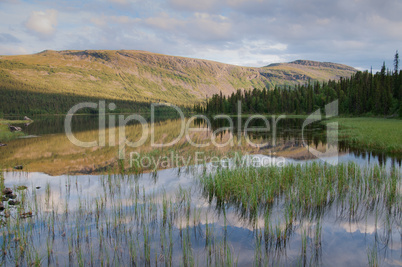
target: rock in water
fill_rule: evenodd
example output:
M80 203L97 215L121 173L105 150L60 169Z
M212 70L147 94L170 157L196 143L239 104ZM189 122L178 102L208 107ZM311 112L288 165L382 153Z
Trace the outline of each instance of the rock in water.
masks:
M24 116L24 120L31 121L33 120L29 118L30 117Z
M12 194L13 192L14 191L10 188L6 188L3 190L3 194L8 195Z
M0 147L7 146L7 144L0 143Z
M23 166L22 165L18 165L13 168L17 170L22 170L23 168Z
M20 131L23 129L21 127L13 126L10 125L9 128L11 132Z
M17 200L12 200L14 199L8 201L9 206L10 205L17 205L21 203Z
M0 211L2 211L6 208L4 208L4 205L1 201L0 204Z
M22 213L20 215L21 218L25 218L32 217L33 216L32 211L28 211L30 212Z

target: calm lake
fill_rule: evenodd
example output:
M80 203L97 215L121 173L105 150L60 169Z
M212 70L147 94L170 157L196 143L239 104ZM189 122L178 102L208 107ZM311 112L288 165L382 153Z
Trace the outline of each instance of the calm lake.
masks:
M401 157L359 149L351 149L347 140L338 139L337 155L331 155L326 159L336 158L341 167L334 167L333 172L344 170L362 180L365 185L353 184L338 198L324 197L325 205L307 210L295 208L295 213L288 211L288 196L299 190L284 188L268 206L260 203L255 213L238 206L234 200L219 204L215 196L210 194L203 183L201 177L218 174L221 168L209 162L201 163L195 160L195 153L208 160L216 156L230 162L238 155L265 158L272 162L279 159L283 165L300 166L301 173L305 166L315 164L320 168L332 170L329 164L315 157L310 151L326 152L327 127L319 122L308 125L302 130L305 119L287 118L278 121L274 133L271 117L269 130L254 131L245 136L242 131L248 118L233 119L233 132L222 127L230 127L228 120L215 120L209 124L200 118L189 122L192 128L201 130L189 134L192 141L203 146L194 148L183 135L171 146L161 148L152 146L151 133L156 144L167 144L180 136L181 120L176 118L159 118L155 122L143 144L138 147L125 146L123 158L118 159L122 145L117 136L121 129L109 127L111 120L107 118L105 146L98 144L91 147L79 147L70 142L65 133L64 116L35 117L32 124L22 126L25 137L8 142L7 147L1 147L0 162L5 169L3 187L12 188L20 204L11 206L5 202L6 211L1 212L0 245L1 254L0 263L8 265L26 265L36 263L47 265L153 265L177 266L236 265L240 266L263 265L281 265L366 266L375 262L382 266L402 266L402 204ZM99 125L98 116L73 116L72 129L75 137L84 142L99 141ZM125 135L132 143L140 139L143 127L134 121L125 128ZM149 166L134 168L130 164L130 153L148 159ZM391 185L395 187L392 201L382 197ZM248 125L261 129L266 126L262 120L254 120ZM23 171L12 170L16 165L24 165ZM250 145L248 141L264 146L258 147ZM367 173L373 174L372 178L365 179ZM190 160L177 161L177 157ZM143 116L149 122L149 116ZM117 123L117 116L112 115Z

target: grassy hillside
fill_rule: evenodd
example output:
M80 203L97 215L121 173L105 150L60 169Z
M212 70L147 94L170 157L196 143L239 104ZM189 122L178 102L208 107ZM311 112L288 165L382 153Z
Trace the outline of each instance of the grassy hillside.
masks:
M260 74L269 79L273 85L284 85L282 84L292 85L300 83L303 84L309 80L309 79L322 81L337 80L341 77L349 77L356 72L356 69L346 65L327 62L321 62L305 60L298 60L288 63L278 63L269 65L260 69Z
M18 113L16 108L11 109L7 108L11 104L24 104L28 110L33 110L37 113L51 112L57 106L57 111L66 112L67 108L58 104L75 102L90 99L106 99L112 101L123 101L144 103L149 102L167 102L180 105L191 105L216 93L230 94L238 89L248 89L287 84L304 83L309 79L320 80L337 79L341 76L350 76L355 70L350 67L336 64L305 61L273 65L261 68L242 67L204 60L163 55L140 51L128 51L124 50L114 51L88 50L84 51L45 51L37 54L20 56L0 56L0 92L2 96L0 112L7 113ZM45 109L46 103L56 103L52 106ZM310 65L302 64L310 62Z

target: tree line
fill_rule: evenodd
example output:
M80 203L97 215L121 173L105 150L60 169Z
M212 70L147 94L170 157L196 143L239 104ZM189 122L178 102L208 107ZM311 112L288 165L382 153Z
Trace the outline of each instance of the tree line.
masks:
M394 60L394 70L387 69L384 63L380 71L374 74L370 71L359 71L348 78L341 78L337 81L333 80L321 83L317 81L313 82L309 81L305 84L292 87L287 85L283 88L275 87L272 91L268 88L248 90L238 90L229 96L222 95L222 93L214 95L203 104L194 105L195 112L206 114L215 114L219 113L232 114L238 113L238 101L241 101L241 113L257 113L278 114L282 113L291 114L308 114L318 109L323 109L325 105L335 100L339 100L339 114L350 115L390 115L399 114L402 118L402 71L398 71L399 65L399 55L397 51Z

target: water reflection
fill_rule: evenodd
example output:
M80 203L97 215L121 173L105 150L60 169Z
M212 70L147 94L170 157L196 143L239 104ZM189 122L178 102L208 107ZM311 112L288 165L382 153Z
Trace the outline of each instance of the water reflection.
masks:
M326 126L318 122L308 125L304 129L304 141L302 137L302 132L303 124L305 119L301 118L289 118L281 119L275 118L276 131L272 127L274 123L271 117L266 117L270 127L269 131L263 132L254 132L252 131L247 133L252 140L262 140L262 142L272 144L274 137L276 149L272 146L266 146L265 149L271 149L278 156L282 155L289 158L299 159L311 159L315 158L311 154L307 156L306 155L300 156L295 148L304 147L303 141L308 145L317 149L323 149L327 143ZM369 151L363 148L356 148L352 146L348 140L341 140L338 143L338 150L340 154L350 154L356 158L362 157L370 162L372 157L374 162L379 164L380 166L385 165L391 162L392 166L401 166L402 162L402 155L393 154L389 154L382 152ZM233 131L226 130L219 133L221 137L230 132L234 135L239 133L244 135L244 127L248 119L247 117L232 117L233 123ZM211 119L211 133L221 128L230 126L228 119ZM266 128L266 122L261 119L256 119L248 123L249 127ZM197 119L194 124L200 127L209 128L209 124L205 123L205 119ZM241 125L240 129L237 125Z
M216 199L206 197L199 185L199 176L210 171L210 165L181 169L160 170L156 174L126 175L111 175L51 176L40 173L6 172L4 186L14 188L21 185L28 185L28 190L18 193L18 199L25 199L23 206L11 209L11 220L0 229L0 244L17 242L18 246L2 248L10 255L2 259L2 264L14 264L27 265L35 262L35 254L47 263L64 265L74 263L100 265L174 265L214 265L236 263L240 266L248 266L252 264L285 265L351 265L356 266L367 265L368 251L374 247L379 264L386 266L397 265L402 255L400 237L401 224L400 209L391 215L384 209L374 208L383 205L379 202L373 206L362 204L355 211L350 208L349 200L335 201L316 214L302 213L287 221L284 215L285 198L279 196L270 204L263 208L270 210L267 228L267 212L259 212L255 217L243 216L237 207L229 202L217 204ZM29 210L34 211L34 217L22 220L18 215ZM292 159L287 163L296 164ZM20 247L24 249L24 253L20 253Z
M245 136L243 131L247 118L233 118L233 130L221 129L229 126L227 119L211 120L211 126L201 119L195 119L189 127L205 130L200 132L190 132L189 137L194 143L206 145L200 148L192 146L184 135L174 146L162 148L152 146L150 134L144 144L137 148L126 147L125 160L125 167L129 166L129 156L132 151L138 153L143 157L161 158L168 157L173 153L188 160L189 164L194 164L195 152L201 152L203 157L224 156L232 157L234 153L239 152L253 154L263 154L275 157L282 157L300 160L315 159L316 157L303 145L307 144L321 152L326 152L327 139L325 127L318 122L307 126L304 131L304 141L301 130L304 119L281 119L277 121L277 126L274 131L272 120L268 119L271 127L269 131L257 132L248 132ZM23 165L26 170L34 172L43 172L54 175L58 175L67 173L78 174L100 173L112 168L118 168L119 148L119 128L106 128L106 145L89 148L84 148L76 146L69 141L64 132L64 116L55 117L34 118L35 122L24 128L25 133L34 138L27 138L10 141L7 146L1 148L0 161L3 167L11 168L17 165ZM73 131L78 140L89 142L99 140L98 121L98 116L73 116ZM153 133L156 144L167 144L179 137L182 124L180 120L160 117L155 123ZM351 148L345 140L339 140L339 155L351 155L356 158L365 157L381 165L390 163L401 167L401 157ZM126 136L128 140L133 142L139 140L143 129L134 121L126 127ZM171 159L168 166L157 165L135 171L151 171L154 167L158 169L175 167ZM249 127L265 127L264 120L254 120L250 122ZM253 143L260 146L258 147L248 144L248 139ZM218 148L211 140L219 145L228 144ZM214 131L220 130L214 137ZM116 138L109 138L113 133ZM151 125L147 126L151 129Z
M41 135L54 134L65 133L65 115L44 115L31 118L35 121L29 124L25 124L19 125L23 128L23 132L29 135L34 135L38 136ZM95 130L99 129L99 121L100 117L97 115L74 115L72 119L73 132L83 132L88 131ZM154 118L154 122L159 122L171 119L177 119L179 115L175 114L157 114ZM106 120L109 124L109 116L113 116L117 122L118 120L118 116L123 114L106 114ZM139 114L147 121L149 122L151 121L151 117L150 113ZM131 125L139 124L139 122L134 120L127 123ZM108 123L106 126L109 127ZM124 116L131 115L129 114Z

